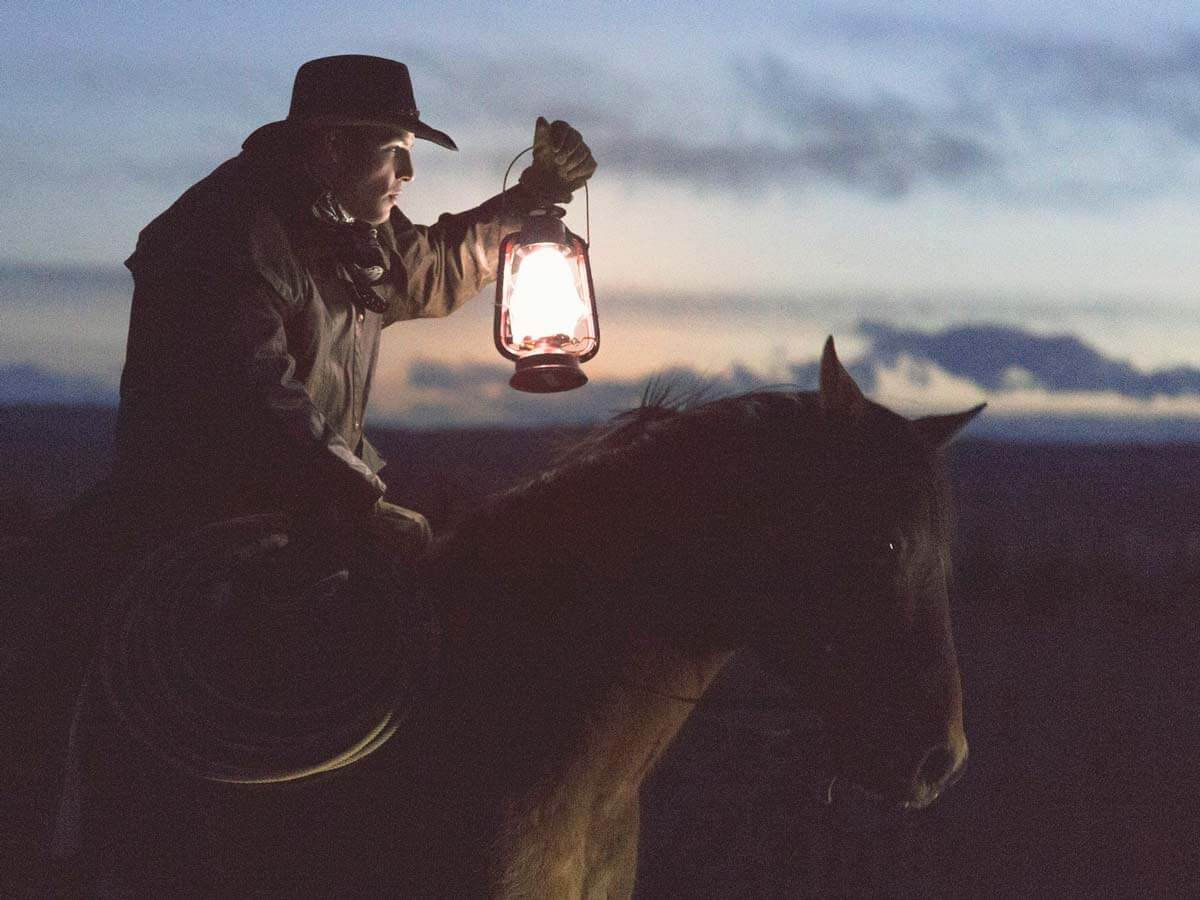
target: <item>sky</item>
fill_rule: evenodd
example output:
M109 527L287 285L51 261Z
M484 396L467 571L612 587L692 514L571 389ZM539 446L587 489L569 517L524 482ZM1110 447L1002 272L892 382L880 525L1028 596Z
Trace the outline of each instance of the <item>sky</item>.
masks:
M141 228L186 188L236 151L248 132L285 114L295 68L307 58L342 52L372 53L408 62L424 120L455 137L460 153L421 143L404 209L417 222L472 205L499 191L506 165L530 141L536 115L567 119L583 133L600 165L588 191L569 206L568 225L590 235L603 341L588 390L674 366L722 377L745 366L767 381L816 356L827 333L850 358L870 350L858 324L866 318L937 330L962 322L1014 324L1036 334L1072 332L1109 356L1144 370L1200 365L1199 258L1192 247L1200 219L1200 4L1179 2L1017 2L557 3L365 3L352 6L291 3L7 3L0 48L0 367L24 364L113 384L120 372L130 284L120 268ZM391 418L458 402L452 394L431 395L412 374L423 366L499 366L490 341L490 302L485 295L448 320L400 325L386 334L373 407Z

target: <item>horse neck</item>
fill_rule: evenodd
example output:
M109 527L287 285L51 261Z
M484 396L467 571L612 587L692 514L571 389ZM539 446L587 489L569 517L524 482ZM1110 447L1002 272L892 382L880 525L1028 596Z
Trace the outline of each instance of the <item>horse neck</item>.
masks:
M486 562L503 558L476 543L469 555L476 561L468 577L433 564L428 577L443 617L448 687L457 694L456 703L475 708L474 723L504 734L510 748L529 741L528 759L542 755L538 743L557 750L562 762L587 758L600 768L605 762L595 751L611 740L632 740L640 732L661 752L695 705L678 698L699 698L733 651L671 633L670 618L653 605L662 587L621 580L605 583L598 572L577 569L568 577L559 558L542 570L526 568L518 579L501 560L494 572ZM564 739L546 741L538 727L553 728ZM607 564L620 568L608 547ZM463 554L450 551L445 558L463 560ZM513 733L522 726L528 734Z
M540 594L529 585L595 585L594 572L567 579L560 570L528 571L518 584L509 574L508 556L489 545L485 529L459 547L450 539L431 562L430 580L444 610L446 643L443 751L452 770L465 774L467 794L493 806L483 813L498 816L496 840L506 881L514 884L556 878L545 870L593 843L587 835L635 816L639 785L690 715L694 704L680 698L700 697L732 653L725 648L682 646L635 613L638 600L655 596L651 586L621 585L625 595L566 588ZM564 847L561 853L524 852L528 847ZM609 547L608 564L617 566Z

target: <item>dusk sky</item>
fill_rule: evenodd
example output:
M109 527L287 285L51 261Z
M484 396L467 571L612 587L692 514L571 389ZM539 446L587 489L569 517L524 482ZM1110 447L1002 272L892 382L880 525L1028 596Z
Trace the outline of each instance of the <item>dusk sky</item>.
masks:
M295 68L307 58L342 52L372 53L408 62L424 119L457 139L460 154L420 143L404 210L416 222L431 222L440 211L466 208L498 191L507 161L530 142L536 115L567 119L584 133L600 165L591 185L591 236L604 346L588 369L594 384L635 379L672 364L715 376L740 363L769 380L816 356L825 335L833 332L848 359L865 350L854 324L865 317L929 330L969 321L1016 325L1038 335L1067 331L1138 369L1200 365L1199 256L1192 245L1200 229L1200 5L1193 2L956 2L491 4L366 2L351 5L180 3L7 3L0 37L0 367L22 363L114 384L121 365L130 283L120 268L140 228L196 180L234 153L250 130L285 115ZM408 378L414 364L499 365L490 337L490 299L486 294L449 320L400 326L387 332L374 404L381 414L402 419L419 395L426 413L444 399ZM571 203L568 224L585 231L583 192Z

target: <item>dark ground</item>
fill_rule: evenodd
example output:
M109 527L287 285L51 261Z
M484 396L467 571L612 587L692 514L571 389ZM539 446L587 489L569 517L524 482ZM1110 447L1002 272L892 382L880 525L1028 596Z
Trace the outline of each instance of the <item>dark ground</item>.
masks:
M953 452L951 468L959 503L955 615L971 752L968 774L943 800L925 813L867 828L862 818L845 820L805 799L802 753L754 733L755 716L700 709L646 787L639 898L952 897L1197 897L1200 889L1200 446L1040 446L963 441ZM113 411L0 409L0 567L29 552L30 523L61 507L106 472ZM437 528L486 492L542 465L561 434L490 430L424 433L378 432L375 441L394 466L389 482L393 499L426 512ZM737 660L715 691L735 697L755 675L750 660ZM21 612L9 602L0 607L0 624L7 628Z

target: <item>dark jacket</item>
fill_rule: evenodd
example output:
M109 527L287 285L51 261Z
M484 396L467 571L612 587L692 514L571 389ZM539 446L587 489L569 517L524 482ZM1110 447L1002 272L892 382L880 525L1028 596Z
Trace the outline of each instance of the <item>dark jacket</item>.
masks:
M396 209L378 233L387 258L385 278L373 288L386 302L386 312L372 312L361 304L347 267L340 263L327 225L311 214L317 190L299 167L244 151L195 185L143 230L128 265L135 283L118 419L113 483L134 505L153 513L183 511L190 523L265 509L301 509L334 501L367 506L386 490L378 474L384 463L363 436L363 417L377 360L380 330L400 320L448 315L495 278L498 246L503 235L515 229L534 200L519 187L464 213L442 215L434 226L415 226Z

